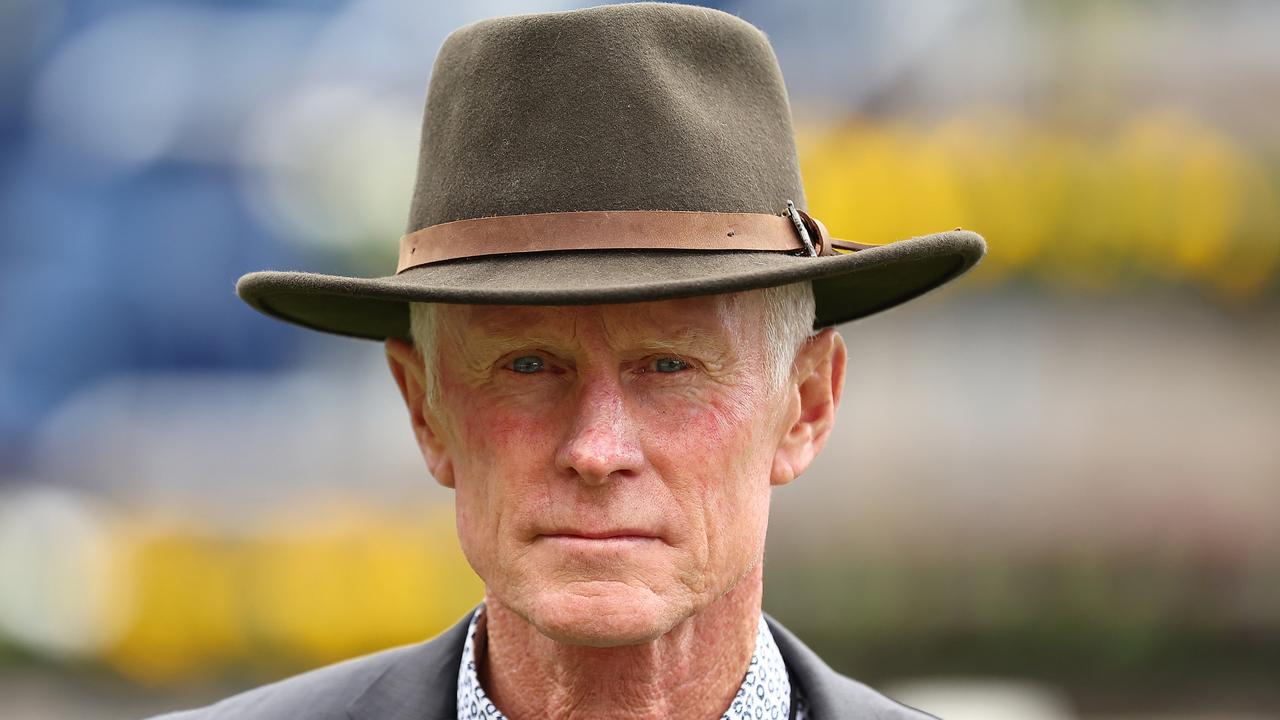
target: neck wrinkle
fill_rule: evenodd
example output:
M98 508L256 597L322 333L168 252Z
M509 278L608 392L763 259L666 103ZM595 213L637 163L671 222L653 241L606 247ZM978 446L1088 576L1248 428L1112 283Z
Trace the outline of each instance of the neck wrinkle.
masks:
M563 644L548 638L487 593L482 635L487 636L477 654L479 678L488 696L509 720L573 720L604 717L632 720L667 718L718 718L728 708L743 680L754 650L761 610L762 570L759 563L729 593L652 642L639 645L602 648Z

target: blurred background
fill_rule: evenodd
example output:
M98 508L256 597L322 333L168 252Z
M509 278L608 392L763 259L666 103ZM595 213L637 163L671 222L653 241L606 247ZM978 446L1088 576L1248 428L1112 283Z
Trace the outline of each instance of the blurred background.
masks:
M923 0L729 1L711 4L757 23L774 43L792 94L811 211L841 237L879 243L963 225L988 237L990 257L965 280L907 306L846 326L851 377L835 439L808 476L776 493L766 572L766 607L842 670L948 719L1280 718L1280 101L1280 2ZM129 718L186 706L342 658L436 634L481 597L454 539L451 498L423 470L379 345L310 333L258 316L233 295L239 274L265 268L387 275L407 213L428 71L446 33L483 16L577 7L577 2L426 2L415 0L8 0L0 5L0 716L7 718Z

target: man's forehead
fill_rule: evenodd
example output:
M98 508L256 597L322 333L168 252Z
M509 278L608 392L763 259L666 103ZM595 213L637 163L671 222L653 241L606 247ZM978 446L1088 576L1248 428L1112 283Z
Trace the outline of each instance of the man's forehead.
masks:
M455 332L492 337L512 337L573 334L589 324L599 327L613 337L685 339L728 339L740 336L760 315L753 292L743 292L635 303L575 306L537 306L458 305L445 311Z

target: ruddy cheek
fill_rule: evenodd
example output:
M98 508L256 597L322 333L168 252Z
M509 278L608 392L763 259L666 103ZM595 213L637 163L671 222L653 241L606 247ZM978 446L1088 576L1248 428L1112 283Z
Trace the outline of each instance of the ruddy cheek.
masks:
M687 490L698 498L706 534L712 546L708 549L712 557L741 553L755 532L748 530L757 524L762 494L768 494L768 475L764 449L759 441L755 418L737 419L733 415L741 409L731 404L713 404L687 416L683 444L669 446L666 451L672 457L698 457L698 468L691 472L685 467Z
M521 412L515 412L499 403L477 402L463 423L465 452L473 477L484 485L491 496L488 502L509 505L521 502L526 493L520 486L537 481L552 464L554 434L546 419Z
M498 410L493 412L486 413L484 418L468 429L476 436L484 438L486 450L497 453L499 457L518 457L529 453L546 441L550 428L540 417Z
M735 444L736 436L751 422L744 415L735 400L722 398L687 406L677 414L678 421L676 429L699 444L719 447L726 443Z

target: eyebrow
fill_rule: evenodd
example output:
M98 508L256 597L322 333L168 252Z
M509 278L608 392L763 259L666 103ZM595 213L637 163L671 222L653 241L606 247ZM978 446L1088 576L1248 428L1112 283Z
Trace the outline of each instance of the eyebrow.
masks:
M550 352L571 350L561 338L546 334L535 328L525 331L505 329L487 329L469 338L456 331L454 340L467 351L463 360L470 370L482 370L494 361L509 352L523 348L543 348ZM690 355L703 358L712 363L723 361L729 353L727 338L718 333L697 328L685 327L673 331L664 329L661 338L645 334L643 330L620 333L623 339L613 345L624 351L667 352L678 355Z
M694 328L686 328L679 332L665 338L642 337L633 344L642 349L653 351L670 351L680 353L704 353L709 352L718 353L723 352L725 344L718 334Z

